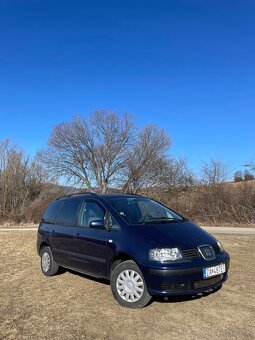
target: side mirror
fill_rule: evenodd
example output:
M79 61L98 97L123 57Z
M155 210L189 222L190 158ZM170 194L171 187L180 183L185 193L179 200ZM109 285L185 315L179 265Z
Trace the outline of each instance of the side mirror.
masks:
M89 227L97 229L103 229L105 228L104 223L104 221L102 220L94 220L96 221L91 221L89 225Z

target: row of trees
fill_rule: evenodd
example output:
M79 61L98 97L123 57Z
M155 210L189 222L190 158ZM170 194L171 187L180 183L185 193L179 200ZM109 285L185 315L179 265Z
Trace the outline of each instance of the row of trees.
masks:
M37 222L48 203L58 196L79 188L91 191L104 193L113 191L139 193L151 196L171 206L185 215L199 221L211 221L215 222L233 217L237 221L252 221L252 216L246 212L252 208L252 214L255 208L251 203L255 195L252 189L246 189L245 194L233 195L232 189L225 184L227 177L227 167L220 160L213 160L203 164L201 171L201 179L197 180L187 166L187 162L183 159L176 160L169 157L171 139L165 130L154 125L148 125L139 130L135 125L134 117L128 114L120 115L114 112L104 111L97 111L87 117L77 116L67 122L59 124L52 129L47 148L38 152L35 158L31 159L7 140L0 142L0 221L8 220L30 222ZM65 183L69 188L63 187Z
M18 151L16 147L11 145L10 144L9 140L5 140L0 143L0 193L1 191L0 200L0 213L2 218L6 218L13 219L14 216L21 216L25 206L30 202L33 201L40 191L43 180L43 176L39 165L32 161L31 163L22 151Z
M40 215L45 206L55 195L55 191L59 191L59 186L54 187L58 190L53 190L52 185L47 184L47 174L41 163L25 155L23 151L19 150L17 146L11 144L9 140L7 139L0 142L0 224L7 221L24 222L38 221ZM42 207L42 202L44 203Z
M252 180L254 180L255 178L254 176L250 171L246 170L244 172L240 170L238 171L236 171L234 175L234 181L237 182Z

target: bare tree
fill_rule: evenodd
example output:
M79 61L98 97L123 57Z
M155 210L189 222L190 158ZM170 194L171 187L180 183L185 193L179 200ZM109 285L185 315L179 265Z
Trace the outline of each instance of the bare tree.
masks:
M247 168L246 169L244 172L244 174L243 179L247 181L248 180L254 180L255 176L254 177L255 167L255 161L253 160L252 159L249 163L242 165Z
M173 160L175 159L169 159L162 168L160 177L159 182L161 192L166 194L170 197L172 197L180 192L186 191L190 187L194 184L194 177L192 173L188 167L186 159Z
M248 170L245 170L244 175L244 179L245 181L250 180L254 180L254 175L249 172Z
M121 171L126 164L132 146L134 141L135 130L133 124L133 120L131 116L127 114L120 116L113 112L103 111L96 111L87 118L79 116L74 117L70 122L62 123L53 128L49 141L49 148L39 154L40 158L47 167L49 172L56 177L63 177L70 183L86 187L92 192L97 188L102 192L106 192L110 184L115 183L119 178Z
M242 165L244 166L250 170L250 171L254 172L255 170L255 161L253 158L249 163Z
M235 182L239 182L243 180L244 178L243 177L243 173L240 169L239 171L236 171L234 175L234 180Z
M131 151L126 166L126 179L122 187L122 191L137 192L139 189L151 187L157 185L163 167L166 162L166 153L170 146L170 139L164 130L153 125L148 125L140 132L133 149Z
M205 162L202 167L201 174L201 178L202 184L207 185L212 185L222 183L226 181L228 173L228 167L225 163L220 160L211 159L211 161L209 162Z

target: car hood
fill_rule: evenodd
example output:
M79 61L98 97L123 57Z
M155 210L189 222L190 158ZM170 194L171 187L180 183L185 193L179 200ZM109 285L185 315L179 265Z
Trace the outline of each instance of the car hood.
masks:
M141 239L150 247L154 247L158 248L163 247L186 249L190 249L195 248L200 245L209 244L211 245L216 243L215 238L201 228L194 224L188 221L183 222L155 224L144 224L131 226L137 231L133 232Z

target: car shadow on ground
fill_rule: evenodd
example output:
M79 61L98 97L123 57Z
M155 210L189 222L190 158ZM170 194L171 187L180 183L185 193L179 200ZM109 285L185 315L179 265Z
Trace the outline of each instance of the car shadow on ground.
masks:
M156 301L160 303L177 303L191 301L203 298L215 293L221 289L222 288L222 284L218 287L209 289L203 292L198 293L194 294L184 295L166 296L168 297L160 296L155 296L153 297L153 301Z
M222 284L218 287L209 289L199 293L186 295L163 296L154 296L149 304L153 303L155 300L155 302L164 303L177 303L191 301L203 298L215 293L219 291L222 287ZM79 276L89 280L103 284L109 286L110 284L109 280L102 278L100 278L92 277L86 274L77 272L69 269L61 269L61 272L68 272L71 274Z
M59 274L66 272L67 272L73 275L79 276L92 281L104 284L109 286L110 284L109 280L102 278L98 277L93 277L88 275L84 273L82 273L69 269L67 269L61 268Z

